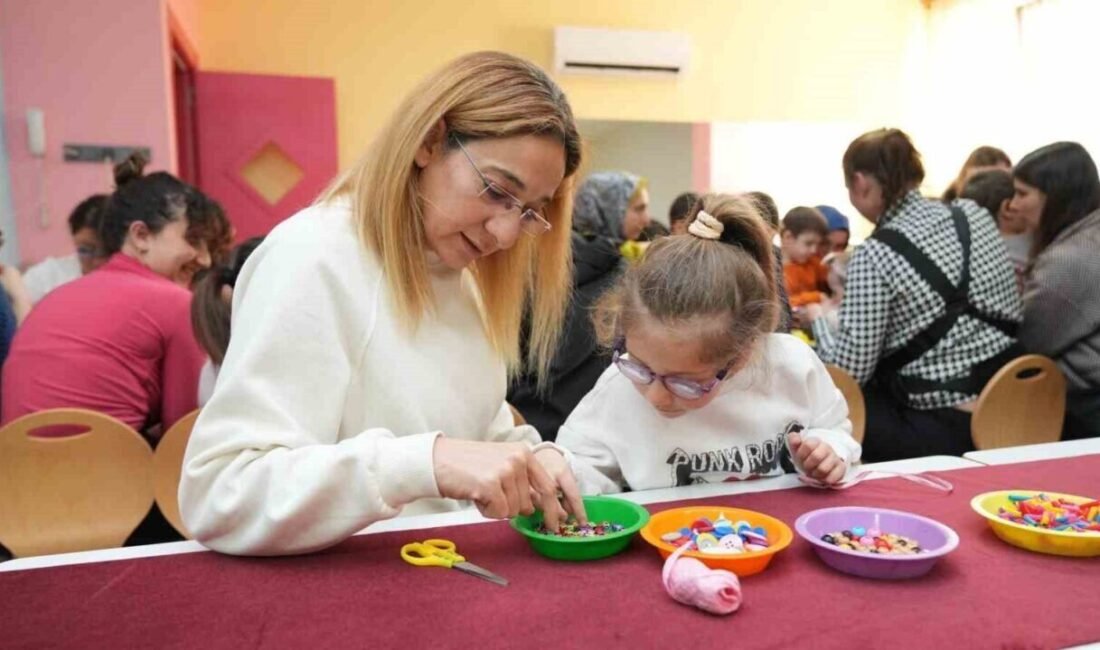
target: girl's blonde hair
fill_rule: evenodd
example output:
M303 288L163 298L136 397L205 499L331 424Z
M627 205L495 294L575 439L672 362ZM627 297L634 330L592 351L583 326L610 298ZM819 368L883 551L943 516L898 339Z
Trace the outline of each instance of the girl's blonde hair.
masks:
M446 126L444 145L452 149L457 141L532 135L551 137L562 142L565 158L565 178L543 213L553 229L533 239L523 235L514 247L477 260L472 270L480 291L487 333L493 347L514 374L521 366L519 339L525 311L531 312L527 364L543 379L553 356L571 287L571 223L573 176L581 162L581 143L570 106L562 90L538 66L514 56L497 52L481 52L461 56L429 76L407 95L361 159L352 168L337 178L318 200L323 203L339 196L350 196L362 242L379 257L400 319L410 332L415 330L421 317L433 309L433 297L426 257L427 249L414 155L442 119Z
M716 218L723 226L720 239L706 239L690 234L665 237L653 243L639 262L627 270L617 285L602 297L596 306L594 320L597 336L602 345L611 347L643 318L651 318L663 326L686 329L703 325L702 337L703 362L725 362L752 348L760 336L773 332L778 321L779 310L774 270L775 260L768 227L750 199L741 196L709 194L699 198L688 217L690 223L701 210Z

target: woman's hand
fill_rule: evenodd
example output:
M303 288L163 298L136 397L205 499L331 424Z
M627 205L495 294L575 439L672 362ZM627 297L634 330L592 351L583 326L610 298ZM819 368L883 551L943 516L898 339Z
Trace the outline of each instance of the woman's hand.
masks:
M546 447L536 452L535 457L555 482L561 494L561 501L555 496L553 503L543 503L539 504L544 513L544 523L549 530L558 530L565 519L565 513L560 511L563 504L566 511L576 519L578 523L583 525L588 523L587 516L580 490L569 464L562 453L551 447ZM558 518L553 520L548 515L552 512L559 514Z
M804 439L797 433L791 433L788 438L792 452L806 475L819 480L827 484L835 484L842 480L846 472L846 467L844 462L828 444L816 438Z
M547 526L559 525L566 515L557 500L557 483L535 458L526 443L487 442L451 439L441 436L435 440L433 456L434 471L438 490L443 497L473 501L484 516L492 518L507 518L534 512L536 502L543 507Z

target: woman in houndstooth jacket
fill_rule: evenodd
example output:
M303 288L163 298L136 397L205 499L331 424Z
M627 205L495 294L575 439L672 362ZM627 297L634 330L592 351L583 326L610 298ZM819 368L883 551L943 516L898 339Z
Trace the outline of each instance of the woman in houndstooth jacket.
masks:
M830 328L818 309L809 311L822 360L843 368L863 384L867 403L867 429L863 457L867 462L939 454L959 454L971 450L970 411L985 382L1007 361L1019 354L1015 331L1021 318L1021 306L1011 265L991 214L970 200L958 200L949 205L923 197L917 189L925 177L920 155L906 134L893 128L866 133L853 141L842 158L851 204L876 227L874 233L852 256L837 330Z

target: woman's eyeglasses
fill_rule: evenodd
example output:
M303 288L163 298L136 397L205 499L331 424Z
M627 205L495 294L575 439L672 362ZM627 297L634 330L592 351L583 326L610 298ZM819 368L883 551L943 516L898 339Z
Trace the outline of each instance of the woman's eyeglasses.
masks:
M623 375L638 385L650 385L657 379L663 384L665 388L678 397L688 400L697 400L711 392L727 375L733 362L719 371L713 379L704 382L700 382L675 376L657 374L644 364L626 356L625 339L620 337L613 348L612 361Z
M475 162L458 137L452 134L453 139L478 175L484 186L478 195L491 205L496 206L503 214L519 214L521 229L530 236L537 236L551 230L552 226L539 212L533 209L524 207L523 202L486 177Z

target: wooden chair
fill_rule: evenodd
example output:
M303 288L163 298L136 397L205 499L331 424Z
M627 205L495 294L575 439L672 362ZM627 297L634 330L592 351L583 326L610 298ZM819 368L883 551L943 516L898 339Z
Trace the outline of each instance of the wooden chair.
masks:
M178 489L182 471L183 459L190 436L200 411L197 409L177 421L162 437L157 445L153 458L155 499L159 509L167 521L185 538L192 539L183 523L179 512Z
M511 411L513 418L514 426L518 427L527 424L526 420L517 408L509 403L508 406Z
M974 445L978 450L1056 441L1061 438L1066 402L1066 382L1063 374L1052 360L1044 356L1031 354L1017 358L1002 367L983 388L972 416L971 433Z
M150 510L153 502L152 451L148 443L129 426L107 415L80 409L56 409L28 415L13 421L0 430L0 540L16 557L51 554L121 546ZM82 430L74 435L58 437L39 437L28 434L54 426Z
M866 407L861 387L852 376L842 369L834 365L826 364L826 368L836 386L844 396L847 402L849 411L849 418L852 424L853 436L857 442L862 443L865 434L866 418Z

